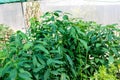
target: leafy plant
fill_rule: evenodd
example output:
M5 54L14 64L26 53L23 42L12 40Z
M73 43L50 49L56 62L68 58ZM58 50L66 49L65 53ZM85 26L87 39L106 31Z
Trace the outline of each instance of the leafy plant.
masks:
M95 80L118 80L116 77L117 68L116 68L112 63L108 69L104 66L100 66L99 70L96 74L95 72L94 79Z
M57 11L53 12L48 12L41 16L41 21L39 21L35 18L30 19L31 26L28 31L27 34L22 33L24 32L19 31L15 34L11 36L9 44L6 48L2 50L0 54L5 54L5 56L0 58L0 62L2 63L0 67L0 71L1 80L8 80L6 79L13 80L65 80L89 80L94 74L94 72L98 71L99 67L103 65L107 66L112 63L119 60L120 54L120 29L115 25L106 25L106 26L98 24L94 22L88 21L90 22L79 20L81 19L71 18L69 17L70 15L66 13L62 13L61 11Z

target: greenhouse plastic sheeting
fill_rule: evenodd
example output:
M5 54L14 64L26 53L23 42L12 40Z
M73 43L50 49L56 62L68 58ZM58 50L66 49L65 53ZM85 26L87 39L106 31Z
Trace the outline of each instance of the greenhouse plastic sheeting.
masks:
M119 2L111 1L105 1L103 2L99 0L100 1L91 1L91 2L88 0L82 1L84 0L63 0L65 1L61 0L41 0L40 3L41 10L42 14L48 11L61 10L61 11L71 13L73 17L77 17L81 18L85 20L92 21L94 21L101 24L112 24L116 23L120 24L120 2L118 1ZM11 26L12 29L17 30L23 30L24 26L25 26L24 21L24 16L22 14L21 3L14 3L12 4L6 4L0 5L0 24L5 24ZM27 3L29 2L25 2L23 3L24 7L24 13L26 9L25 10L26 3Z
M78 17L88 21L94 21L101 24L112 24L116 23L120 24L120 0L119 1L117 0L109 0L111 1L106 0L102 1L104 0L63 0L65 1L59 0L43 0L39 3L41 3L41 11L44 12L48 11L61 10L64 12L66 12L71 13L73 17Z
M22 14L21 5L21 3L14 3L10 4L6 4L0 5L0 24L5 24L11 27L12 29L17 30L22 30L24 27L24 18Z
M27 0L0 0L0 4L10 3L17 2L25 2Z

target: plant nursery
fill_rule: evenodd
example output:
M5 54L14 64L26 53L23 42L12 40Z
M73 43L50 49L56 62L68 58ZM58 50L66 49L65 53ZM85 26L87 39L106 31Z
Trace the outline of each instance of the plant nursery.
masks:
M0 0L0 80L120 80L120 0Z

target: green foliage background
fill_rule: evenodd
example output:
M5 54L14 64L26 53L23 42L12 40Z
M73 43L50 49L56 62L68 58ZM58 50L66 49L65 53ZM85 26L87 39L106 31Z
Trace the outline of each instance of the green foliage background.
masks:
M67 13L63 13L60 11L57 11L53 12L48 12L41 16L41 21L39 21L35 18L30 19L31 25L31 26L29 30L28 30L26 34L20 31L16 31L18 32L10 37L9 43L0 53L0 64L1 62L0 69L0 74L1 80L89 80L94 76L94 72L98 72L100 66L104 65L105 67L109 67L109 64L113 64L114 63L119 64L120 50L120 30L116 24L104 26L91 21L84 21L80 19L73 18L69 18L70 15Z

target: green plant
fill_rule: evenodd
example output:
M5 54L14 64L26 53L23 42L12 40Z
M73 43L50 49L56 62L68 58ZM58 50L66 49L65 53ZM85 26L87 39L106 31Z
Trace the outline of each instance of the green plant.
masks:
M104 26L90 21L89 22L74 18L69 18L69 16L67 13L63 13L60 11L57 11L53 12L48 12L41 16L41 21L38 21L35 17L30 20L31 25L29 30L28 30L27 34L25 34L20 31L19 31L10 38L10 40L9 44L6 48L1 51L1 54L5 54L4 58L0 58L0 62L2 63L0 67L0 71L1 80L28 80L26 79L33 80L88 80L93 76L95 71L98 71L99 67L99 66L103 65L107 66L110 64L115 62L120 56L119 54L120 50L120 38L119 33L120 35L120 29L115 25L108 25Z
M100 66L99 70L96 74L95 72L94 79L95 80L118 80L116 77L117 69L112 63L109 68L107 68L104 66Z
M25 70L23 69L25 69L24 65L25 67L30 60L27 58L29 58L29 54L25 53L25 52L22 47L23 47L23 46L24 41L27 41L27 36L23 33L19 31L15 34L13 35L12 35L9 41L9 43L0 53L1 54L5 54L2 56L0 55L0 64L1 62L0 66L0 69L1 73L0 71L1 80L22 80L23 77L23 80L27 80L26 79L30 80L31 74Z

